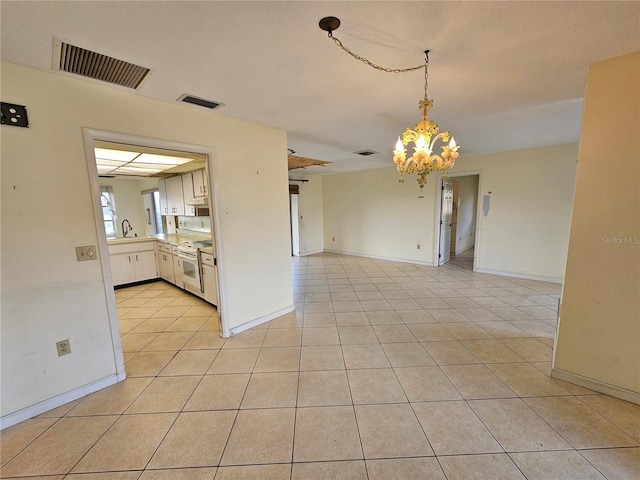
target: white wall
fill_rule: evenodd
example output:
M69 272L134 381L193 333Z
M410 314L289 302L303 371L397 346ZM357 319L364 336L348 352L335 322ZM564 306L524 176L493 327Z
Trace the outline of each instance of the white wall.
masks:
M560 281L564 275L578 150L577 143L477 156L460 157L451 172L460 172L478 170L482 172L480 196L490 195L490 210L488 216L480 215L477 221L478 248L475 254L477 270L487 272L538 277Z
M478 156L460 156L451 172L460 173L481 171L482 194L491 194L491 208L488 216L478 218L478 249L475 254L478 268L487 272L529 276L560 280L564 274L578 146L571 144ZM366 171L323 176L324 238L324 250L433 264L435 213L438 193L436 189L437 176L429 175L423 199L418 199L419 190L414 176L408 176L405 183L398 183L398 175L394 167Z
M479 177L476 175L472 176L454 177L459 183L457 222L455 245L455 253L459 254L474 246L475 239L478 193L478 187Z
M144 187L140 180L125 178L100 178L99 181L100 186L111 186L114 194L117 217L117 237L123 237L122 225L123 219L128 219L133 229L128 233L128 237L139 236L145 236L146 232L145 228L146 224L146 220L144 214L144 204L141 192L154 187ZM144 185L148 185L149 181L145 181Z
M433 235L435 187L436 177L430 178L424 189L424 198L418 198L420 190L414 177L409 177L404 184L398 182L399 177L394 167L323 176L324 248L329 251L430 264L433 260Z
M221 236L218 241L224 248L227 320L234 327L288 308L293 305L289 237L286 132L247 123L188 106L154 100L129 92L2 62L2 100L27 106L31 128L1 127L2 180L1 322L1 413L3 417L50 398L114 375L115 366L100 262L76 262L74 246L97 245L98 241L81 127L206 146L215 149ZM59 358L56 353L55 342L69 337L73 353ZM259 157L252 147L261 145Z
M294 173L290 176L297 179L308 179L308 182L301 182L295 183L299 185L298 206L298 214L300 254L304 255L321 252L323 251L323 209L322 198L323 176L306 176Z
M586 91L570 242L552 375L640 404L640 52L590 65Z

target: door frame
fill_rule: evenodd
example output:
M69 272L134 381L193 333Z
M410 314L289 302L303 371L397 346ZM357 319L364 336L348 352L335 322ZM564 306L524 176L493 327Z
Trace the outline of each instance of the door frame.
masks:
M480 223L482 207L482 196L483 170L468 170L470 171L450 172L446 175L450 178L470 176L478 175L478 194L476 214L476 226L474 244L474 253L473 272L477 270L480 242ZM433 266L440 267L438 255L440 251L440 228L442 200L443 174L438 174L436 182L434 222L434 239Z
M440 193L440 207L439 212L440 216L438 224L438 234L439 244L437 253L437 257L435 257L435 265L440 266L444 265L450 261L448 260L443 263L442 254L443 249L441 243L443 231L444 222L442 220L442 207L443 209L442 200L444 195L445 189L444 190L445 179L443 175L440 179L441 184ZM451 185L452 205L454 201L453 196L453 181L450 176L446 180L450 180ZM449 224L449 245L451 240L451 224ZM450 257L450 247L449 249L449 259Z
M291 246L291 250L292 256L300 257L299 225L298 211L298 195L289 193L289 198L290 212Z
M107 241L102 218L102 211L100 203L100 189L94 149L95 141L101 141L192 153L205 154L207 158L207 170L209 177L210 192L209 197L210 206L213 217L212 228L212 233L216 248L218 275L219 303L218 310L220 318L221 334L225 338L230 336L227 319L226 284L225 266L220 223L217 209L219 188L217 182L217 176L218 165L215 148L172 141L138 136L83 127L83 136L93 207L94 218L98 242L99 260L101 264L105 297L106 301L116 372L120 381L126 378L121 338Z

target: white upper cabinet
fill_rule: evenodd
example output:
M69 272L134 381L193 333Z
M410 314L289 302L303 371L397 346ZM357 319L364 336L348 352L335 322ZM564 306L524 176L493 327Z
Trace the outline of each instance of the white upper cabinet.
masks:
M192 172L193 176L193 180L194 194L195 197L208 196L208 184L207 173L205 169Z
M159 197L160 209L160 215L168 215L169 213L167 198L166 183L164 179L160 179L158 182Z
M169 177L165 179L167 199L168 215L184 215L185 213L184 197L183 192L182 176L178 175L178 176Z
M194 188L193 177L192 172L182 174L183 199L184 207L184 211L186 216L196 216L196 208L193 206L187 204L186 202L194 198Z

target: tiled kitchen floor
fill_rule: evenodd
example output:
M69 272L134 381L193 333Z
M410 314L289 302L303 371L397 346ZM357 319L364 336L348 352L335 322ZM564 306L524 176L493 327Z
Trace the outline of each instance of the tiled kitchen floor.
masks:
M324 254L293 259L295 312L226 340L220 339L213 308L162 281L116 291L128 380L2 431L2 478L127 480L334 479L640 479L640 407L549 378L559 285L472 273L467 266L455 263L439 268Z

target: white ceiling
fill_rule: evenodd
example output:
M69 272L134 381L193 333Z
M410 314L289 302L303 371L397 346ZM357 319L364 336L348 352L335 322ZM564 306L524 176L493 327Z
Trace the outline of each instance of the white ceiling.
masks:
M210 115L226 115L287 130L289 146L297 155L336 162L332 165L306 168L305 173L329 173L392 166L392 152L398 134L419 120L417 105L423 94L423 72L393 74L376 71L343 53L317 25L324 16L337 16L343 24L334 34L351 50L385 67L400 68L422 64L425 49L430 49L429 94L435 104L430 116L444 130L451 130L461 147L461 156L572 142L578 142L587 68L590 63L640 50L640 1L506 2L429 2L201 1L102 1L1 1L1 60L51 71L54 35L79 46L153 69L153 74L136 93L172 102L185 93L226 104ZM351 153L368 148L381 153L364 157Z

